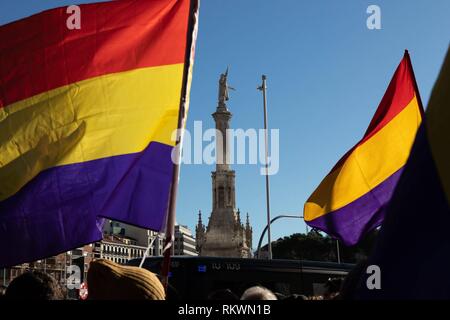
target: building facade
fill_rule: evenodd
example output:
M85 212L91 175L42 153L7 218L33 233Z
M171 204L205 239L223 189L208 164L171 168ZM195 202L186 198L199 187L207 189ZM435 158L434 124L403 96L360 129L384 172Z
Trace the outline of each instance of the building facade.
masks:
M147 256L163 256L164 241L163 237L157 232L152 231L110 220L106 220L103 229L103 239L98 242L80 247L55 256L44 259L7 268L0 269L0 286L5 289L13 279L27 271L36 270L42 271L49 274L55 278L62 286L66 286L66 282L69 276L68 267L72 265L77 265L80 269L81 274L80 283L86 281L90 262L94 259L107 259L120 264L126 264L129 260L134 259L142 258L151 243ZM179 225L175 225L175 241L172 250L172 255L197 256L196 246L196 242L190 229L185 226ZM70 298L76 298L75 292L68 292Z
M172 254L176 256L198 256L196 241L192 234L191 230L187 227L182 225L175 225L175 236L174 245L172 250Z
M219 82L219 89L218 104L216 110L212 115L215 122L217 133L220 133L221 137L216 137L216 169L212 174L212 210L207 227L203 223L200 211L199 214L199 220L196 227L196 231L197 249L202 256L245 257L251 257L252 239L252 230L247 213L247 221L245 225L241 222L240 211L236 209L235 185L235 171L230 168L229 135L227 131L230 127L232 115L226 103L229 99L228 92L229 87L227 81L228 69L226 73L221 75Z
M103 237L102 241L98 242L94 244L94 256L96 259L100 258L110 260L117 263L122 264L126 264L129 260L143 257L147 247L137 245L136 240L129 238L124 238L114 235L108 235Z
M147 248L152 243L147 256L161 256L163 252L163 247L164 240L162 236L160 236L158 232L153 231L130 225L116 221L108 220L103 227L103 238L113 235L120 238L125 239L125 238L131 240L134 245Z
M148 246L150 248L146 256L162 256L164 247L164 237L157 232L152 231L114 221L109 221L104 226L103 231L104 235L102 241L96 244L97 252L102 252L103 254L97 256L121 263L125 263L132 258L142 257ZM175 235L174 244L172 247L172 255L181 255L194 256L198 255L196 248L196 242L190 229L186 226L176 224L175 229ZM102 250L102 245L107 250L107 251ZM141 255L135 255L141 251Z

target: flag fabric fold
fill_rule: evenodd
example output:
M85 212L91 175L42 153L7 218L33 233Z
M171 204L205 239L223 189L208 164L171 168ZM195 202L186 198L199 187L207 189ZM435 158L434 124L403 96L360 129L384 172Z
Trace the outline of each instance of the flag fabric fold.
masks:
M101 217L108 218L158 231L164 227L173 172L171 156L175 144L171 133L177 129L181 100L188 101L190 76L193 57L193 45L190 41L193 0L120 0L109 2L81 5L81 29L68 30L66 8L52 9L0 27L0 143L0 257L0 266L7 266L56 254L101 239Z
M304 208L304 219L307 224L325 232L348 245L355 245L367 233L380 225L384 217L384 209L390 198L409 155L412 144L422 118L423 110L408 52L405 55L397 69L379 106L363 138L349 151L339 161L324 179L306 202Z

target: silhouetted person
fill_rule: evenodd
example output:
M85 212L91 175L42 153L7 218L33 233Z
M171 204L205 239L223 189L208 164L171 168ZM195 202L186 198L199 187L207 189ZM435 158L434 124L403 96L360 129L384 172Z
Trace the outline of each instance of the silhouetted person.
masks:
M341 300L353 300L357 289L359 288L360 282L367 269L368 265L367 260L363 260L356 265L347 275L343 282L341 291L338 298Z
M281 293L277 292L273 292L274 294L277 298L277 300L283 300L287 298L287 296Z
M10 283L5 292L5 299L14 300L63 300L65 297L64 291L56 280L52 276L40 271L28 271L17 277Z
M226 301L239 300L239 297L233 293L230 289L222 289L214 291L208 295L208 300L222 300Z
M0 288L0 300L4 300L4 296L6 291L6 286L2 285Z
M343 278L330 278L325 285L327 289L323 297L326 300L331 300L335 299L339 296L342 286L343 282Z
M304 301L309 300L307 296L299 294L293 294L289 296L288 296L283 299L285 301Z

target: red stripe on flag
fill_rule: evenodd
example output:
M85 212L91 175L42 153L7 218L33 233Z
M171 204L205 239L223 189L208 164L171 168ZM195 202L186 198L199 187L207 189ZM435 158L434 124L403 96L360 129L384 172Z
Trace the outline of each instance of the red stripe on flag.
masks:
M415 86L415 78L408 53L406 52L394 75L372 119L366 132L361 140L340 159L330 172L330 173L342 165L353 151L359 146L363 144L372 137L401 112L410 102L416 96L418 100L422 115L423 113L420 97L416 91Z
M406 52L405 55L397 69L382 100L379 105L363 138L359 144L363 143L369 139L388 123L396 116L409 104L416 94L414 86L414 76L412 73L412 68Z
M105 74L127 71L132 69L180 63L184 63L189 5L189 0L121 0L111 2L81 5L81 30L69 30L65 24L70 14L66 13L66 7L49 10L4 26L0 27L0 108L46 91L76 82Z

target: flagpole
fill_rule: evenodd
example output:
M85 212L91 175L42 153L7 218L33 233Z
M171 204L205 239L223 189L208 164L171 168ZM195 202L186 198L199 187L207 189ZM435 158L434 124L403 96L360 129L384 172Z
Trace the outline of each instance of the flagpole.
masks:
M270 189L269 185L268 162L268 138L267 113L266 84L266 75L262 75L262 85L257 89L263 92L264 117L265 144L265 162L266 184L266 198L267 218L267 222L268 244L268 259L271 260L272 258L271 234L271 230L270 225L271 225L270 210Z
M178 117L177 128L177 138L174 151L175 151L175 159L172 157L173 165L173 173L170 192L170 196L166 224L166 233L163 256L164 255L161 269L162 283L165 289L167 296L168 281L170 266L172 248L174 241L174 230L176 218L176 205L179 181L181 152L182 148L182 130L184 126L184 122L186 115L186 102L189 78L192 66L193 45L195 42L197 23L197 18L199 6L199 0L190 0L190 8L187 32L187 39L185 57L181 95Z

